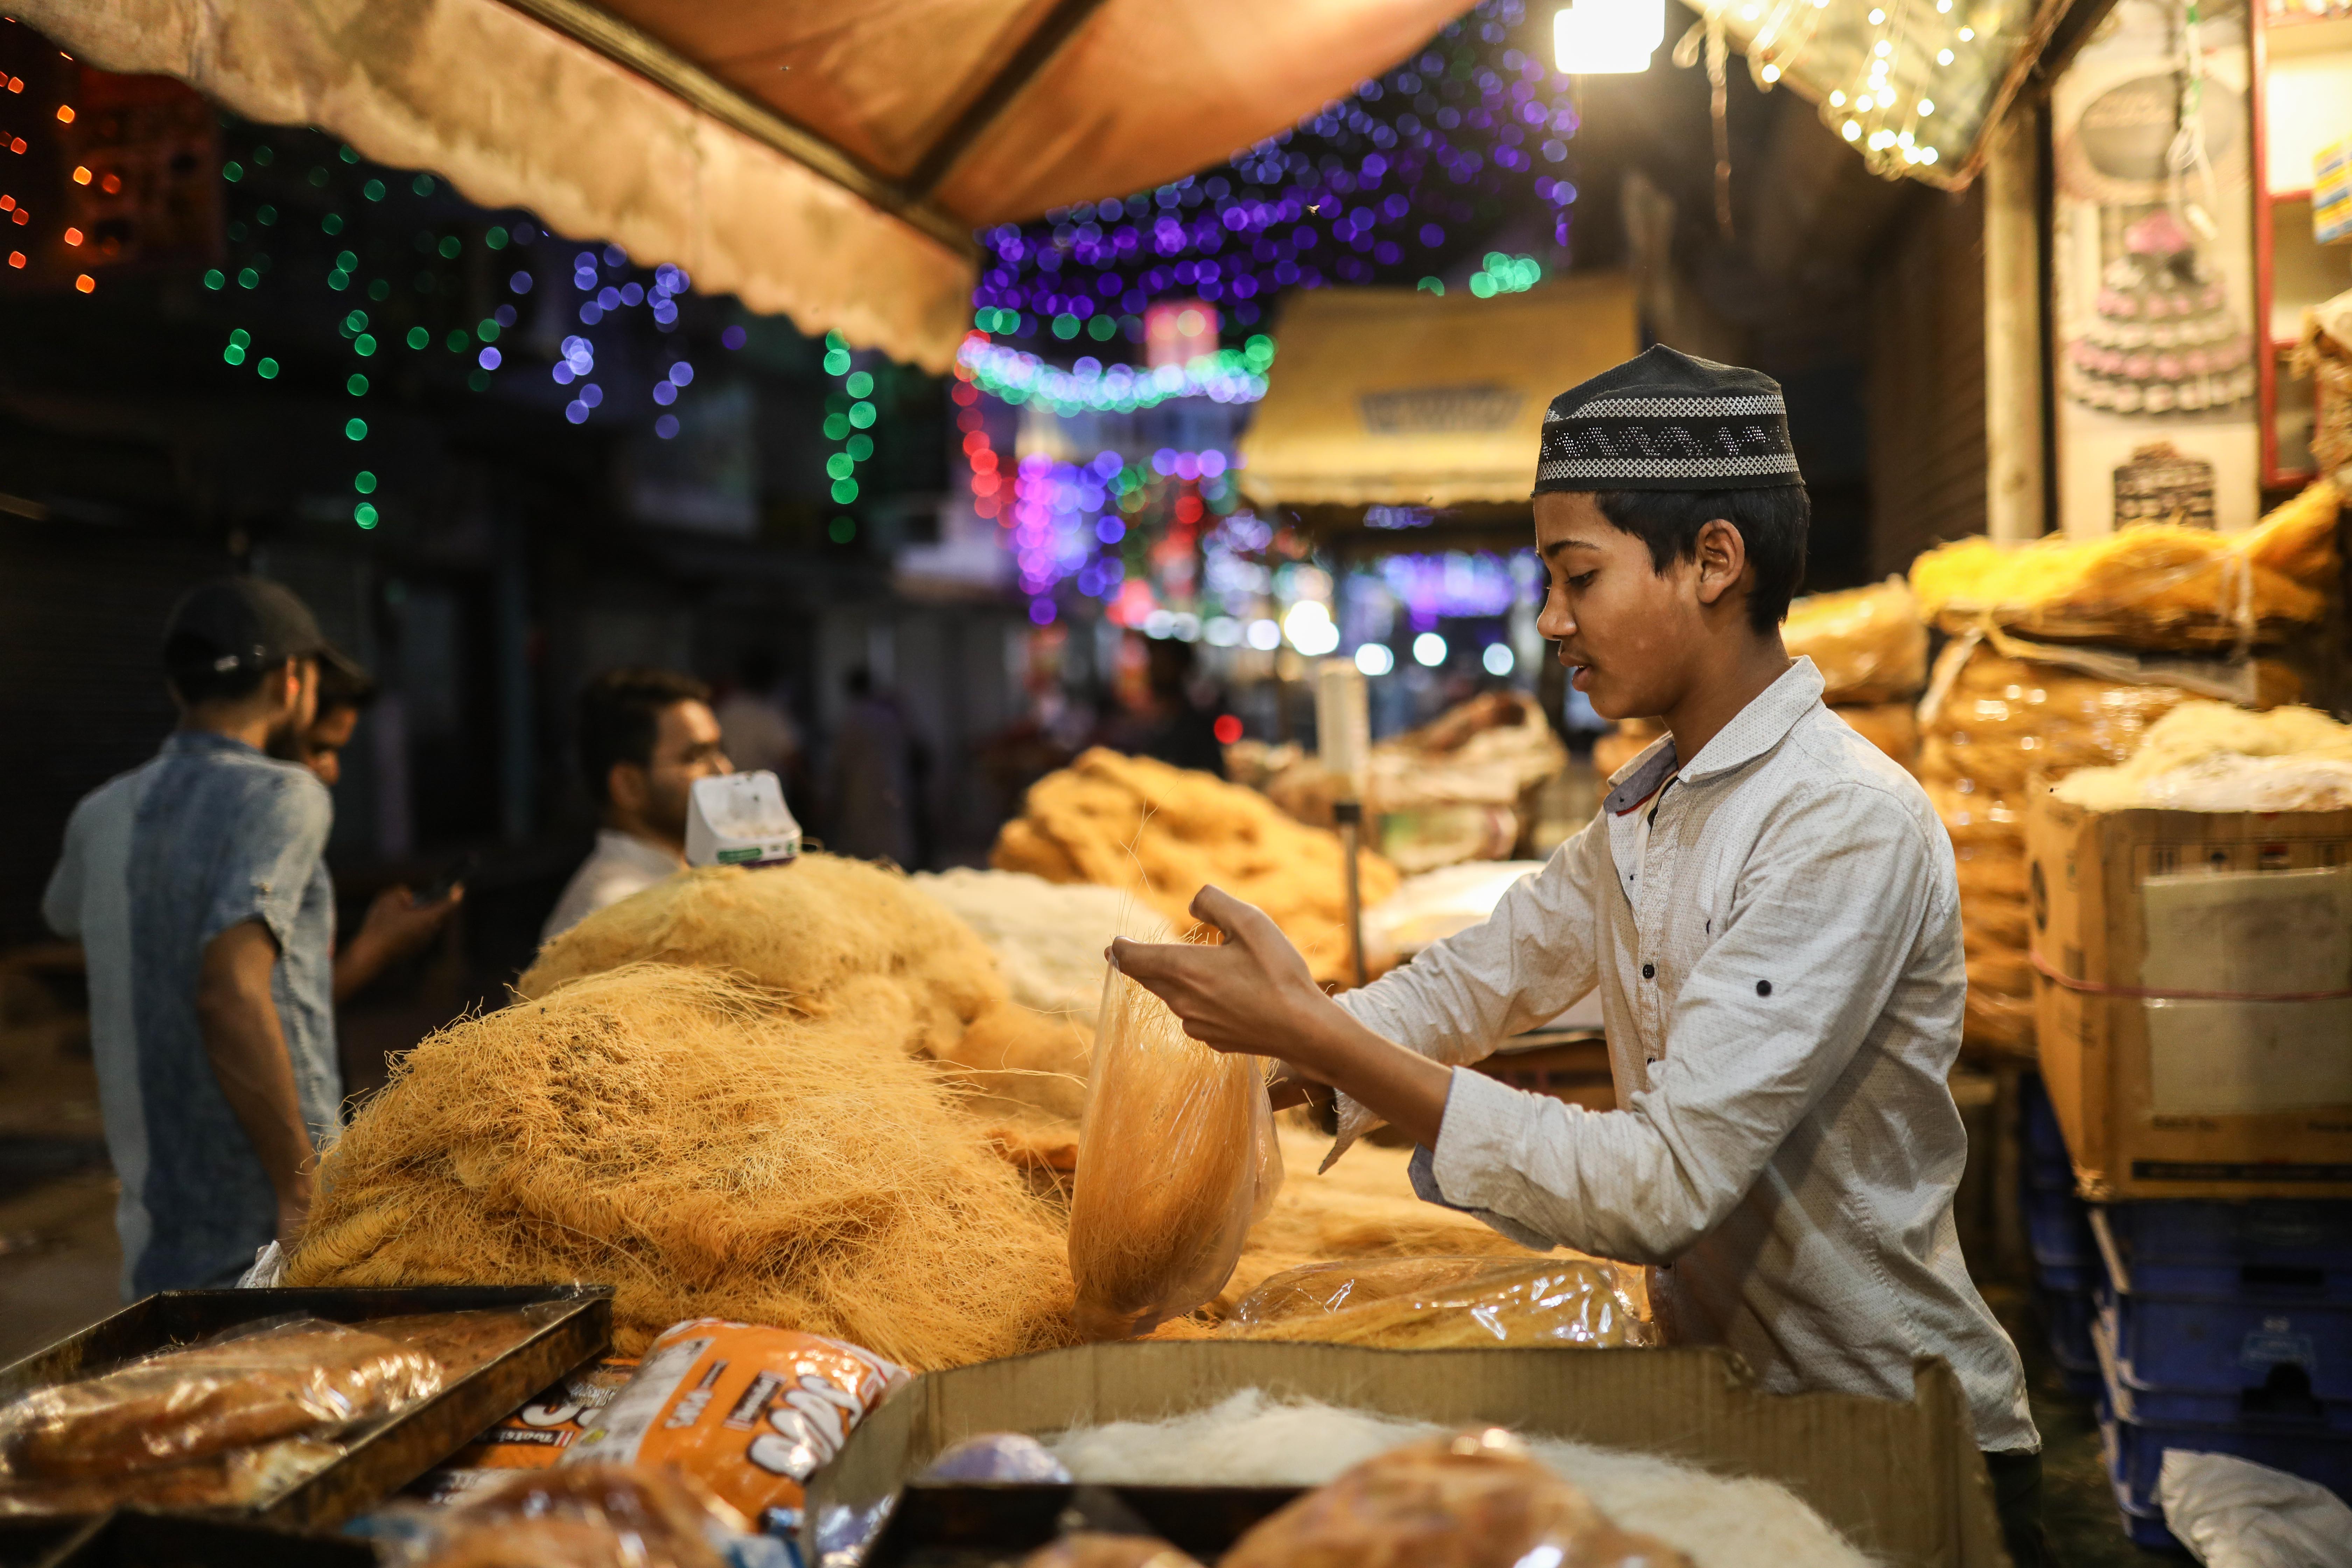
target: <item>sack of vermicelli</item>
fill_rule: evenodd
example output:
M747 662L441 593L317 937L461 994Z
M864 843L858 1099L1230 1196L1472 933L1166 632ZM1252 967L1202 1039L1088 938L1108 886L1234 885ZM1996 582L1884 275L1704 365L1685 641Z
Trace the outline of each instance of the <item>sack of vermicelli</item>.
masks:
M1823 700L1834 706L1885 703L1914 698L1926 683L1927 637L1910 590L1901 577L1890 577L1886 582L1858 589L1808 595L1793 601L1781 628L1782 641L1790 657L1811 657L1824 682Z

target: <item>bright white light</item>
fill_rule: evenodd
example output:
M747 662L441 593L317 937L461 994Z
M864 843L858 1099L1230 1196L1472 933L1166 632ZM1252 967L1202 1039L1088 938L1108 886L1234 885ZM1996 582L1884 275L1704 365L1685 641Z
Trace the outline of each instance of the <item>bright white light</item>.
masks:
M1775 64L1766 64L1759 72L1766 82L1776 82L1781 75L1780 68Z
M1640 73L1649 68L1652 56L1664 41L1664 0L1582 0L1555 14L1555 54L1559 70L1570 75Z
M1328 607L1318 601L1302 600L1293 605L1285 617L1283 629L1294 647L1307 657L1317 658L1330 654L1337 647L1339 639L1338 630L1331 621Z
M1171 635L1178 640L1188 643L1199 640L1202 635L1202 623L1197 616L1189 612L1179 612L1172 618Z
M1202 628L1203 639L1213 647L1229 647L1237 646L1241 639L1241 627L1239 622L1229 616L1213 616Z
M1829 102L1832 108L1843 107L1846 101L1846 95L1841 90L1834 90L1830 94Z
M1880 40L1874 47L1874 54L1879 58L1884 58L1891 54L1891 44L1885 40Z
M1964 26L1958 30L1957 36L1959 40L1964 42L1972 41L1976 36L1972 27Z
M1886 18L1886 14L1883 9L1874 8L1868 15L1869 23L1874 26L1883 25Z
M1256 650L1269 652L1278 647L1282 639L1280 627L1272 619L1256 619L1248 624L1245 634L1248 646Z
M1936 58L1939 65L1949 66L1955 58L1952 50L1948 48L1940 49Z
M1173 634L1174 616L1165 609L1155 609L1147 616L1143 627L1146 637L1155 639L1166 639Z
M1856 100L1855 108L1859 110L1867 111L1874 106L1874 100L1869 95L1865 94Z
M1933 164L1937 161L1938 156L1937 150L1932 146L1923 150L1920 154L1920 161L1925 163Z
M1841 128L1842 134L1846 141L1853 142L1859 138L1862 129L1856 121L1847 120Z
M1507 644L1497 642L1487 646L1483 651L1481 661L1484 668L1492 676L1502 677L1509 675L1515 667L1515 654Z
M1383 676L1391 672L1394 666L1394 654L1386 645L1378 643L1365 643L1355 651L1354 661L1359 670L1367 677Z
M1885 147L1894 144L1895 140L1894 132L1882 129L1873 132L1868 140L1867 144L1872 150L1882 150Z
M1425 667L1434 667L1443 663L1447 656L1447 647L1444 637L1434 632L1426 632L1415 637L1412 646L1412 653L1416 661Z

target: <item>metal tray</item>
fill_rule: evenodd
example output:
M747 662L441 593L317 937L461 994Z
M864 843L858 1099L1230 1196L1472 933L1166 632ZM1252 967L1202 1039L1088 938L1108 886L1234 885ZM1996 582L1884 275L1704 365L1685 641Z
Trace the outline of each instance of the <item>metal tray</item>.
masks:
M371 1542L348 1536L300 1533L268 1525L126 1509L115 1510L79 1524L32 1568L376 1568L378 1557Z
M863 1560L863 1568L981 1568L1013 1563L1064 1533L1081 1531L1157 1536L1202 1563L1213 1563L1249 1529L1301 1494L1301 1488L1113 1485L947 1484L915 1482L906 1487Z
M540 1390L602 1352L610 1342L612 1288L603 1285L166 1291L147 1298L0 1372L0 1405L42 1387L98 1374L142 1354L194 1342L257 1321L299 1312L346 1324L393 1316L551 1304L561 1310L520 1342L414 1407L362 1428L349 1438L345 1454L323 1469L246 1509L208 1510L218 1516L297 1527L329 1528L368 1510L530 1399Z

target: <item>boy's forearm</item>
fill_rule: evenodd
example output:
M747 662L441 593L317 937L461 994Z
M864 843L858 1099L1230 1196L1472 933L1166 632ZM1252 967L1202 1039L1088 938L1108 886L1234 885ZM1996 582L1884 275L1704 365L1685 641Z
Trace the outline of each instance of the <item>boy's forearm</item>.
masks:
M1298 1023L1286 1059L1304 1075L1341 1090L1424 1148L1436 1147L1454 1070L1381 1037L1328 999L1322 1007Z

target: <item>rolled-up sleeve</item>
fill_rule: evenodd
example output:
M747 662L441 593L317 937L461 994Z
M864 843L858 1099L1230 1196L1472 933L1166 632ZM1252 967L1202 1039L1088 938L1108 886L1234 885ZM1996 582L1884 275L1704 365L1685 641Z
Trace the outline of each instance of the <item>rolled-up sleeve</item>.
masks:
M278 770L255 784L244 808L228 815L199 940L205 945L240 922L257 920L269 931L282 950L290 943L311 874L322 857L332 823L331 796L313 775L289 768Z
M1372 1031L1440 1062L1462 1064L1482 1059L1505 1037L1552 1019L1593 989L1598 978L1597 898L1614 891L1605 822L1597 820L1559 847L1542 869L1510 887L1488 920L1428 948L1407 964L1363 989L1340 994L1339 1004Z
M1444 1203L1494 1215L1554 1242L1633 1262L1668 1262L1721 1222L1754 1184L1779 1147L1851 1063L1895 985L1934 900L1934 858L1918 822L1885 794L1864 784L1828 788L1796 804L1761 835L1738 878L1721 929L1683 978L1669 1023L1664 1058L1650 1068L1650 1087L1616 1111L1594 1112L1456 1070L1429 1170Z

